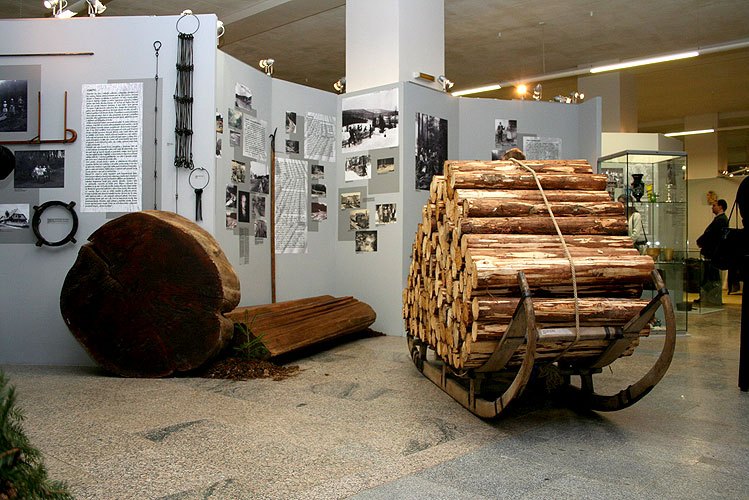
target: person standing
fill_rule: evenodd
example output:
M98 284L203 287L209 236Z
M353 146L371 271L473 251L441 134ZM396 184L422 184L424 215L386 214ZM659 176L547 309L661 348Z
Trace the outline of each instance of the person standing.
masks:
M642 221L642 216L634 206L632 198L623 194L618 197L617 201L625 205L628 219L628 234L633 241L635 248L643 255L647 246L647 236L644 229L644 225Z
M742 240L740 271L741 278L744 282L744 290L742 294L740 338L740 351L738 384L741 391L745 392L749 391L749 301L746 297L747 276L749 277L749 233L748 229L749 219L749 177L746 177L741 183L737 191L736 197L736 201L742 221Z
M694 302L699 303L708 302L712 305L722 305L722 282L719 269L713 265L711 261L721 238L723 229L727 228L729 223L725 211L727 208L727 203L725 199L720 199L713 203L711 208L714 218L705 230L701 236L697 238L696 243L704 259L702 276L700 290L700 298Z

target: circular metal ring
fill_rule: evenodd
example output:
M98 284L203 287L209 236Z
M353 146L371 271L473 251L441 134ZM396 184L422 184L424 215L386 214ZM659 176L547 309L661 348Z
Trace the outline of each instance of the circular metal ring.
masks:
M199 30L200 26L200 22L199 18L191 12L184 12L177 21L176 26L177 31L182 34L187 35L193 35ZM179 27L180 21L187 16L193 16L197 22L197 25L194 31L190 32L186 32L182 31Z
M48 201L39 206L33 206L35 211L32 220L32 229L37 239L36 246L42 247L42 245L53 246L61 246L69 242L76 243L75 236L78 226L78 218L76 213L73 209L75 202L65 203L61 201ZM40 234L39 227L41 220L41 215L44 211L53 206L59 206L69 211L72 217L73 223L71 230L67 236L60 240L55 242L49 242Z
M188 180L190 186L194 189L204 189L209 184L210 180L210 175L207 169L201 167L197 167L192 170L189 175ZM205 183L201 185L198 182L201 173L205 173ZM197 173L199 175L193 175Z

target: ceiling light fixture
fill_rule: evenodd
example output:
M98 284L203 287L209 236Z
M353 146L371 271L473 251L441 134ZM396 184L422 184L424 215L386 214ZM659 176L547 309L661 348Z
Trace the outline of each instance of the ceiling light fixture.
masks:
M542 87L541 83L538 83L534 88L534 90L532 94L532 98L537 101L540 101L542 97Z
M105 11L107 7L99 0L86 0L88 7L88 13L90 17L95 17L96 15L100 15Z
M437 82L441 85L443 92L446 92L454 86L454 83L448 79L447 79L445 75L441 75L437 78Z
M715 129L711 128L710 129L690 130L692 131L675 132L663 134L667 137L673 137L691 135L704 134L711 133L715 132Z
M695 57L700 56L700 51L692 51L679 53L632 60L619 63L594 67L589 70L590 73L597 73L610 71L645 65L671 61Z
M340 78L340 79L333 84L333 88L335 89L337 93L341 94L341 93L345 92L346 80L345 76Z
M273 71L274 59L270 58L266 59L263 59L259 61L259 67L263 69L268 76L272 76Z
M527 86L524 84L519 84L516 88L516 89L517 94L522 98L523 100L527 92Z
M453 92L452 96L459 96L499 89L505 87L510 87L528 81L546 81L583 75L590 74L592 69L597 69L598 72L602 71L607 66L601 66L594 68L589 66L526 77L522 79L501 81L496 84L477 88ZM690 54L701 55L710 54L745 48L749 47L749 38L731 41L726 43L702 47L697 47L693 52L683 52L680 54ZM667 60L674 60L673 57L678 54L667 56L656 56L649 58L649 62L645 63L646 59L642 59L619 64L626 65L621 67L632 67L633 65L650 64L657 62L664 62ZM686 57L694 57L690 55Z
M498 84L481 87L470 89L460 91L452 92L452 96L460 96L464 95L484 92L501 89L502 87Z
M43 3L44 7L52 11L53 17L59 17L63 11L67 6L67 0L45 0Z

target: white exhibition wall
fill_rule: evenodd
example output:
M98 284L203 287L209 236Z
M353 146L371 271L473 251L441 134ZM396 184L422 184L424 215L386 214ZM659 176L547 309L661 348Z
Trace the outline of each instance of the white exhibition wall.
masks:
M232 159L246 163L248 177L251 158L243 156L241 147L230 146L228 110L234 107L235 84L241 83L253 92L251 115L266 123L268 135L275 130L278 157L303 159L304 117L309 111L335 117L337 131L336 162L307 161L324 166L327 195L317 200L328 204L328 220L312 222L308 212L307 253L276 255L277 301L327 294L354 297L371 305L379 316L372 328L391 335L404 335L401 300L414 234L429 192L415 189L416 112L448 120L448 159L489 159L494 145L495 119L517 119L519 133L562 139L562 158L586 158L594 164L600 149L601 107L598 98L580 105L459 98L413 83L398 83L341 96L273 79L216 49L213 31L198 30L195 43L194 137L195 165L208 169L212 182L203 194L203 227L215 236L241 279L242 305L267 303L271 300L269 239L253 237L252 222L226 229L225 194L232 181ZM144 81L144 201L153 200L153 114L155 58L152 42L159 39L163 44L159 58L158 171L158 209L175 210L174 137L174 104L177 16L167 17L0 21L0 36L5 52L21 53L55 52L96 52L93 56L3 58L0 73L6 65L41 65L41 88L43 97L42 138L60 135L63 91L68 90L68 127L80 130L80 85L121 81ZM61 285L87 236L117 214L81 213L77 243L58 248L36 247L31 243L5 243L0 235L4 258L0 262L3 286L0 293L0 364L93 364L68 331L58 310ZM399 147L361 152L372 156L372 179L346 182L343 165L347 156L341 149L341 104L343 98L397 87L399 95ZM33 204L50 200L80 200L80 142L41 149L66 149L65 188L14 190L12 177L0 183L0 203L16 202L18 196L35 197ZM362 191L362 207L370 210L370 229L378 232L377 252L356 252L347 212L340 209L340 192ZM187 182L187 172L179 172L179 213L194 220L195 194ZM396 203L396 223L375 225L375 206L384 203ZM376 174L377 158L395 157L395 172L384 175ZM297 113L297 133L290 135L285 132L285 113ZM300 140L300 154L285 153L285 139ZM216 112L224 117L223 133L215 132ZM216 16L200 16L202 26L215 26ZM222 138L221 158L216 158L216 137ZM265 219L269 222L270 203L267 199ZM238 184L243 191L248 189L247 182Z
M138 18L132 17L14 20L0 20L0 43L5 54L32 54L94 52L83 56L23 56L3 57L0 68L0 80L5 66L41 65L41 139L61 139L64 120L64 95L67 90L67 127L78 132L78 141L68 144L17 145L9 146L13 151L64 149L65 153L64 187L16 190L12 174L0 183L0 203L27 203L30 198L36 198L32 205L52 200L75 201L80 207L81 123L81 85L141 80L144 84L143 123L143 147L144 200L151 201L142 208L152 209L153 185L146 178L153 178L153 115L156 60L153 42L159 40L162 44L159 56L159 84L162 101L158 114L159 142L161 194L158 209L175 210L175 175L170 160L174 155L174 107L172 97L176 81L177 37L176 24L178 16ZM43 364L92 364L91 360L70 334L62 319L59 307L59 297L64 278L76 259L80 247L95 230L117 214L79 213L77 243L58 247L38 247L29 243L4 243L5 234L0 236L3 257L0 261L0 363ZM194 140L195 163L208 169L213 176L213 121L216 55L214 29L201 29L196 33L194 45L195 63L194 79L195 95L200 97L194 105ZM180 178L180 214L190 217L193 210L192 193L187 184L187 176L183 173ZM29 116L29 133L19 133L18 141L30 139L35 135L36 116ZM200 15L201 26L216 26L215 15ZM209 207L215 204L213 193L207 192L203 203ZM209 216L202 225L213 233L213 219Z

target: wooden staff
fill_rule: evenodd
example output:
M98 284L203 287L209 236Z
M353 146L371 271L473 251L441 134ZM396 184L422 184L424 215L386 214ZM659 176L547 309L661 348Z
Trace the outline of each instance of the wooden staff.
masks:
M271 277L272 299L272 303L276 303L276 288L275 265L275 140L277 131L277 127L270 136L270 184L269 188L270 194L270 223L271 257Z

